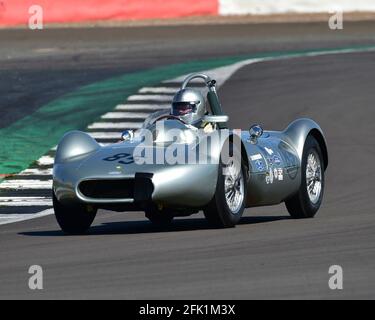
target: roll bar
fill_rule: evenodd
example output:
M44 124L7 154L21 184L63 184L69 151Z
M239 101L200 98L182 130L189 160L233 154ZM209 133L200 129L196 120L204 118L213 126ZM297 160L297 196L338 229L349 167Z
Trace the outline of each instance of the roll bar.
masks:
M213 85L215 86L216 82L217 81L213 80L207 75L199 73L193 73L195 74L191 74L186 77L183 82L182 85L181 89L185 89L187 87L188 83L194 79L199 78L204 80L208 88L209 87L212 85L212 81L214 81Z
M200 73L196 73L190 75L186 77L182 84L181 89L185 89L189 83L191 81L194 79L199 78L204 80L208 89L207 99L210 105L212 113L215 116L223 116L225 115L223 111L217 94L216 87L216 80L212 79L207 75ZM220 129L226 129L227 127L227 123L225 122L219 122L218 125Z

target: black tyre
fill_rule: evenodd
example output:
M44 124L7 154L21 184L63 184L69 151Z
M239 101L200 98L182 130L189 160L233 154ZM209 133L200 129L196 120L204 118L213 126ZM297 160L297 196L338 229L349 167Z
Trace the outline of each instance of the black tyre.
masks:
M151 221L154 226L161 227L167 227L171 225L174 217L171 211L166 209L163 209L159 210L156 205L150 205L150 206L146 208L145 213L146 218L147 218Z
M306 140L303 152L301 167L302 178L301 179L301 185L299 191L291 198L285 201L286 207L292 218L311 218L315 216L321 205L323 198L325 183L324 161L319 143L317 141L313 136L309 135Z
M90 227L95 218L97 211L97 209L87 205L81 204L73 206L65 206L60 203L53 192L53 203L55 214L56 219L63 232L67 234L72 234L76 235L80 234L84 234Z
M234 144L230 143L229 150L231 158L227 160L222 156L220 160L217 184L215 194L213 198L204 210L204 214L209 223L217 227L234 227L241 219L245 206L247 191L247 171L242 162L241 154L237 147Z

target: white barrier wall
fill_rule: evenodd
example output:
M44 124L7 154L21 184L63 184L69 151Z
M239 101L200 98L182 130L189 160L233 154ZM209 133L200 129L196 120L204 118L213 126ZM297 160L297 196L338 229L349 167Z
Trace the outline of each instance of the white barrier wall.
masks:
M293 12L300 13L310 13L329 12L341 10L345 12L353 12L358 11L375 12L375 0L219 0L219 15L226 15L257 14L269 14Z

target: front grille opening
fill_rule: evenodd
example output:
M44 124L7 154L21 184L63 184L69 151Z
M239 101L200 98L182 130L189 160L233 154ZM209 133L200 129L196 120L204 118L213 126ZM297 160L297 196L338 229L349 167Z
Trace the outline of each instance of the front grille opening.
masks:
M82 194L86 197L90 198L103 199L134 199L134 191L135 179L120 179L118 180L92 180L82 181L79 185L79 189Z

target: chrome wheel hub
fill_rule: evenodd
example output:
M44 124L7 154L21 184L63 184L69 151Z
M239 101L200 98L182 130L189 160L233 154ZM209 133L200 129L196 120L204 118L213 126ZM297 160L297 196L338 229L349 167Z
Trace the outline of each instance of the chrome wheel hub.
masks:
M224 176L225 178L225 194L226 202L229 208L233 214L237 214L242 206L244 199L244 181L241 168L232 160L225 168Z
M322 189L322 170L320 160L316 152L312 151L307 158L306 172L306 176L307 192L310 200L314 205L319 201Z

